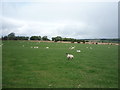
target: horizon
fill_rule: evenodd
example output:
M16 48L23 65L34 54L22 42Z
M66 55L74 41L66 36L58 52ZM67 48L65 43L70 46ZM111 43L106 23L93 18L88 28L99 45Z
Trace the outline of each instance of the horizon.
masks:
M79 40L79 39L82 40L83 39L84 40L85 39L85 40L90 40L91 39L92 40L92 39L95 40L96 39L97 40L97 39L120 39L119 37L118 38L73 38L73 39L78 39ZM15 37L29 37L29 38L33 36L24 36L24 35L21 35L21 36L18 35L16 36L15 34ZM71 37L62 37L62 38L71 38ZM9 35L1 36L1 38ZM36 36L44 37L39 35L35 35ZM52 40L52 37L51 38L48 38L49 40ZM54 36L54 37L57 37L57 36ZM12 33L14 33L13 31ZM43 35L46 36L46 35ZM34 35L33 35L34 36ZM61 36L60 36L61 37Z

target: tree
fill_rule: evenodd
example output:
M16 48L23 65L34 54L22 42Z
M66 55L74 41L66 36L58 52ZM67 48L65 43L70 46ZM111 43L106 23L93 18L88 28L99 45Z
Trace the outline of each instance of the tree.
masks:
M56 41L62 41L62 37L60 36L56 36L58 37L52 37L52 41L58 42Z
M57 36L56 39L56 41L62 41L62 37L61 36Z
M14 40L28 40L29 38L30 37L20 36L16 36Z
M55 37L52 37L52 41L55 41Z
M15 33L11 33L9 34L8 35L8 39L10 40L14 40L15 38Z
M48 36L44 36L43 35L42 40L47 41L51 41L46 37Z
M73 43L77 40L76 39L71 38L71 43Z
M78 39L76 40L77 42L78 43L82 42L85 43L85 40L83 40Z
M2 40L8 40L8 36L4 36L3 38L2 36Z
M41 36L32 36L31 35L30 40L41 40Z
M83 44L85 44L85 40L82 40Z
M67 38L62 38L63 41L67 41Z

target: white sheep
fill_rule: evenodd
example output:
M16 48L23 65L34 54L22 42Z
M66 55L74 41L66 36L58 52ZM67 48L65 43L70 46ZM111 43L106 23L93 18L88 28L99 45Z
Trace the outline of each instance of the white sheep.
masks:
M38 48L38 46L33 47L36 48Z
M72 46L68 48L71 49L71 50L76 48L74 47L76 46Z
M0 46L1 48L3 44L0 44Z
M80 50L76 50L76 52L82 52Z
M89 48L92 49L92 47Z
M47 50L49 47L46 47Z
M68 59L73 59L74 57L72 54L66 53Z

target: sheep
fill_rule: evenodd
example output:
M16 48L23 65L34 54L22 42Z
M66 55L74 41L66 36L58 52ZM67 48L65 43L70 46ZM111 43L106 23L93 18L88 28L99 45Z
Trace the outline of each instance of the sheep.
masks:
M72 54L66 53L68 60L71 59L75 58L74 57Z
M1 48L3 44L0 44L0 46Z
M49 47L46 47L47 50Z
M74 49L76 47L71 47L71 49Z
M80 50L76 50L76 52L82 52Z
M71 50L76 48L74 47L76 46L72 46L68 48L71 49Z
M38 46L33 47L36 48L38 48Z
M47 85L50 87L53 85L51 84Z
M89 48L92 49L92 47Z

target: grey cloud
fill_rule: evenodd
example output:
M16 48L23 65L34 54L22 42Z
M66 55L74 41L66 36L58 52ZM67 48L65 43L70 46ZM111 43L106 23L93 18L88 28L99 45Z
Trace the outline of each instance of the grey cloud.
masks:
M6 20L2 20L2 30L9 29L7 30L15 29L21 27L21 25L16 24Z
M24 4L22 3L12 3L8 4L4 3L4 10L3 15L6 17L8 17L16 19L20 19L27 22L28 23L23 23L19 22L19 20L16 22L14 22L7 20L3 22L3 33L6 34L10 31L14 31L15 32L19 35L43 35L47 35L50 37L60 35L64 37L86 38L100 38L117 37L118 31L117 26L118 28L118 15L117 10L118 12L117 1L116 3L110 2L94 3L96 2L86 3L82 3L78 2L80 3L31 3L22 5ZM41 22L41 23L34 24L36 23L31 23L32 21L37 22ZM79 23L83 23L83 27L81 24ZM66 24L62 26L60 24Z

